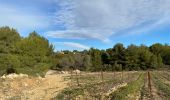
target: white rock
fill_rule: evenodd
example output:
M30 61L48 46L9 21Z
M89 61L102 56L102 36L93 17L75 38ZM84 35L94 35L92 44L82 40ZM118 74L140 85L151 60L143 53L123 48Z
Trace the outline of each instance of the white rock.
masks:
M0 78L5 78L3 79L7 78L11 79L18 78L28 77L28 75L26 74L21 74L23 73L19 74L13 73L14 74L4 75Z
M25 74L20 73L19 76L19 77L23 78L21 77L29 77L27 76L29 75Z
M5 79L6 77L6 75L5 74L0 78Z
M80 73L82 72L79 70L74 70L73 73L81 74Z
M54 70L49 70L48 72L47 70L45 77L47 75L51 75L56 73L56 71Z
M65 71L61 71L61 74L65 74Z

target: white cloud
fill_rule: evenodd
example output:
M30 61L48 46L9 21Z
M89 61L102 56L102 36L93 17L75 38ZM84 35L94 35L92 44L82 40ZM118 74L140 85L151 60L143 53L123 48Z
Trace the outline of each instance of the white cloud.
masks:
M108 41L110 36L115 35L119 35L119 33L125 30L129 30L131 31L126 33L137 32L141 32L151 30L156 27L158 27L165 24L170 22L170 19L166 19L170 17L170 1L168 0L68 0L60 1L62 0L57 0L58 1L57 3L60 9L55 13L56 18L55 22L57 23L55 24L61 24L65 26L66 30L61 30L63 31L58 30L56 31L46 32L51 36L62 38L70 38L74 37L79 38L87 38L103 40L107 40ZM152 29L147 29L150 28ZM86 32L83 31L85 30Z
M75 49L80 50L88 49L91 48L87 46L79 43L71 42L55 42L54 45L58 46L62 46L70 48L70 47L74 49L72 50L77 50Z

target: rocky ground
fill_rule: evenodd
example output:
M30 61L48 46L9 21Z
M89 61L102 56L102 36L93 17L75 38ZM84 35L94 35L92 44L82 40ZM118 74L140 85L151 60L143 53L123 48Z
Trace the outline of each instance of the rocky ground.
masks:
M0 100L50 100L50 98L52 98L57 95L57 93L67 87L68 87L69 80L65 80L65 77L69 75L70 74L56 74L46 75L45 78L37 77L33 77L23 74L18 74L20 75L15 74L11 74L13 75L3 76L0 79Z

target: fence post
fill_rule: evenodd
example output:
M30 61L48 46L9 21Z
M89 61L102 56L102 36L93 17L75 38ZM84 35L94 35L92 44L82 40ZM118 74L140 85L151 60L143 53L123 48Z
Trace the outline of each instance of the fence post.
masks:
M151 82L150 71L148 71L148 83L149 93L151 97L152 88L151 87Z
M122 78L122 84L123 82L123 68L122 71L122 75L121 80Z
M102 84L104 79L102 78L104 78L103 75L103 70L101 70L101 74L102 82Z
M70 84L72 87L73 83L73 77L72 73L73 75L73 70L71 68L71 75L70 80L71 78L71 84Z
M79 81L78 73L76 69L76 75L77 85L80 86Z

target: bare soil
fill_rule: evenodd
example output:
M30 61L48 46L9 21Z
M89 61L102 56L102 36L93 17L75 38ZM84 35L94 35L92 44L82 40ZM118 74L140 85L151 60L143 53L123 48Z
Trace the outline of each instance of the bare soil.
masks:
M142 90L144 94L143 95L141 99L142 100L164 100L161 98L163 98L160 93L160 90L159 92L155 85L152 79L152 75L150 79L150 84L151 84L149 87L149 79L147 73L145 76L145 81L144 85L143 90ZM150 90L151 87L151 92Z
M49 100L57 95L57 93L67 87L68 87L69 80L66 81L64 78L66 76L68 76L68 74L58 74L54 75L48 75L44 78L32 77L24 78L6 79L0 79L0 100L34 100Z

